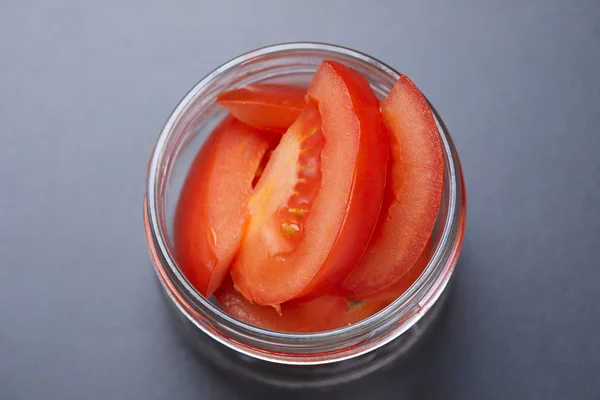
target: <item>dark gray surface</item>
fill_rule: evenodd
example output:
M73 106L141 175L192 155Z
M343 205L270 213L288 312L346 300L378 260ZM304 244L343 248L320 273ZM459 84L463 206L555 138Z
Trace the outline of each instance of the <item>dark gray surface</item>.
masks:
M469 201L467 234L453 295L439 328L411 364L325 394L325 398L538 399L600 399L600 273L598 255L600 232L600 3L595 1L401 2L299 2L163 1L3 1L0 5L0 348L0 399L155 399L242 398L258 396L259 388L216 373L193 354L173 329L148 260L142 229L142 199L147 158L163 122L182 95L209 70L244 51L276 42L299 40L325 41L353 47L381 59L412 77L439 110L453 134L463 162ZM280 399L307 395L272 392Z

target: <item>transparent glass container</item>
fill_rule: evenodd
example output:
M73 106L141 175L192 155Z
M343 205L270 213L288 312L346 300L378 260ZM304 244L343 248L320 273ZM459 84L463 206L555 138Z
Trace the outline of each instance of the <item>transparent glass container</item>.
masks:
M441 306L456 264L463 240L466 208L464 185L459 159L450 135L435 109L431 106L440 133L444 159L444 183L441 206L433 235L434 250L427 267L415 283L399 298L380 312L358 323L340 329L315 333L289 333L270 331L241 322L224 313L212 299L206 299L191 286L179 269L173 251L173 219L180 191L194 157L212 130L227 113L215 103L218 93L258 82L307 84L323 59L338 61L356 70L366 77L378 97L384 98L401 74L380 61L353 50L328 44L310 43L289 43L262 48L237 57L213 71L193 87L174 110L160 133L149 162L144 210L145 229L151 258L167 299L192 344L214 363L233 372L282 386L324 386L355 379L371 372L399 358L415 344L435 319Z

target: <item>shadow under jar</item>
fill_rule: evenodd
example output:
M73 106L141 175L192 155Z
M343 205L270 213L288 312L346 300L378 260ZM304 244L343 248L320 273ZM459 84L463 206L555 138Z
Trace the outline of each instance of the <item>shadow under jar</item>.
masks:
M459 255L464 232L466 205L463 179L459 160L451 138L436 110L431 106L440 134L444 160L444 182L441 205L432 238L434 251L424 272L404 294L380 312L360 322L343 328L318 333L290 333L270 331L246 324L227 315L213 299L206 299L193 288L179 269L173 248L173 220L180 192L191 163L211 131L226 115L225 110L216 104L217 95L225 91L259 82L307 85L323 60L338 61L356 70L366 77L378 98L385 98L401 74L379 61L353 50L332 45L313 43L289 43L262 48L237 57L212 72L193 87L174 110L162 130L150 159L144 208L145 229L152 261L167 298L193 345L211 361L227 370L277 385L292 387L327 386L361 377L399 358L416 343L437 316Z

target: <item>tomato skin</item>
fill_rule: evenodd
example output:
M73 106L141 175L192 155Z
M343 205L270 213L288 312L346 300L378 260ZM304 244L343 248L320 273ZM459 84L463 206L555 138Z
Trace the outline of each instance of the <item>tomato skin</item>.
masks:
M215 293L216 298L224 311L233 317L246 323L270 330L288 332L315 332L333 329L341 325L341 319L348 305L345 299L333 296L325 296L305 302L296 302L281 304L281 315L272 307L259 305L255 303L251 303L235 289L231 279L227 278Z
M258 165L271 144L260 132L228 116L213 132L194 160L182 189L175 215L174 226L174 242L177 263L191 284L202 294L208 298L221 283L239 246L247 216L246 204L251 194L252 184Z
M425 248L415 263L403 276L391 285L378 292L364 297L363 300L374 302L383 302L387 305L394 301L410 288L423 272L427 266L432 256L433 249L432 246L432 238L430 238L425 247Z
M299 116L305 104L306 88L292 85L270 84L255 84L241 88L235 89L222 93L218 97L217 103L223 106L235 117L246 124L261 130L267 130L283 134Z
M231 272L234 283L245 297L260 305L277 305L296 298L314 298L327 292L347 274L356 265L369 241L377 220L383 197L389 152L389 143L376 98L364 77L339 63L325 61L318 69L309 88L308 97L318 105L322 120L321 129L325 142L321 155L321 186L312 203L311 211L304 224L303 238L293 252L282 256L270 254L265 240L259 236L249 237L245 236L239 253L234 262ZM268 165L261 179L268 179Z
M380 218L370 243L360 263L334 292L339 295L351 298L364 298L381 291L399 281L410 272L425 247L434 227L441 201L443 182L443 158L440 138L434 118L425 98L408 77L402 76L381 105L382 113L390 135L391 144L390 167L388 173L386 192Z

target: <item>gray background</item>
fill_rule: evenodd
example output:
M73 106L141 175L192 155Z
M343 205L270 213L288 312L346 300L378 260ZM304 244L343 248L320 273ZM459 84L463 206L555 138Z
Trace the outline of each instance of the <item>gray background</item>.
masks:
M596 1L315 1L273 2L191 1L1 1L0 12L0 399L135 399L262 398L259 387L216 372L195 356L173 328L148 261L142 227L142 200L147 159L161 126L184 93L212 68L247 50L272 43L299 40L324 41L349 46L375 56L411 76L442 114L454 137L463 162L469 201L467 233L454 291L438 328L411 363L319 396L324 398L534 399L600 399L600 272L597 258L600 245L600 3ZM273 397L289 399L308 395L271 390Z

